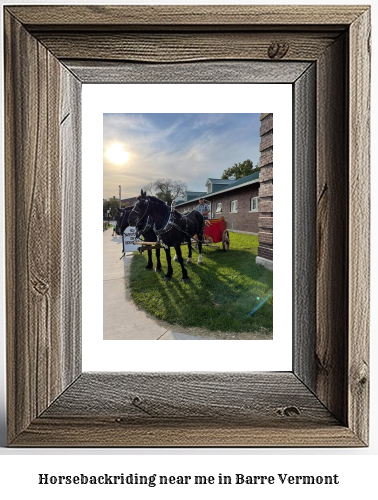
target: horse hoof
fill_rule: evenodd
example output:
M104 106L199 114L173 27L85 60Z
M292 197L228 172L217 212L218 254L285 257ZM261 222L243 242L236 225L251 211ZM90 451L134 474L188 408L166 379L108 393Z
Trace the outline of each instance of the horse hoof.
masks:
M145 267L145 270L150 271L154 270L153 269L152 267Z
M166 281L170 281L171 279L171 277L169 276L164 276L164 280Z
M190 280L189 276L185 278L183 278L182 277L181 282L186 283Z
M198 261L198 265L203 265L203 262L201 261L202 262Z
M190 258L188 258L187 261L187 263L192 263L192 259Z
M178 260L177 254L176 254L173 259L173 261L177 262Z
M161 268L155 268L155 272L159 273L163 271L162 270Z

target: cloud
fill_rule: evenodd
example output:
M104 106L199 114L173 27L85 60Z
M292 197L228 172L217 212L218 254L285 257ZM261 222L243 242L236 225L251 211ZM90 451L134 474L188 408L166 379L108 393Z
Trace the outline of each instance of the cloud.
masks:
M225 169L248 158L256 164L259 160L259 115L241 114L159 114L113 114L104 116L104 199L118 193L118 185L121 184L123 196L133 196L139 192L141 187L158 178L165 177L182 180L187 183L190 190L204 190L207 177L220 177ZM122 166L113 165L105 156L106 149L116 142L121 143L130 154L130 160Z

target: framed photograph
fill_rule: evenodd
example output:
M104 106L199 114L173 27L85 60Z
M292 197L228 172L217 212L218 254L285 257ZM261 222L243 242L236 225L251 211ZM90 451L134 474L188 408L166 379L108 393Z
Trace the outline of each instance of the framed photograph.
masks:
M83 86L83 133L82 178L89 195L83 194L83 207L90 207L96 219L114 227L104 231L94 231L92 225L84 224L82 228L83 259L83 371L123 371L126 367L132 371L288 371L292 365L292 178L292 84L243 83L149 84L146 93L146 84L129 84L95 84ZM182 234L174 231L167 214L165 232L172 246L171 233L175 238L186 237L186 213L189 213L188 226L196 231L190 219L192 210L198 211L202 196L212 213L207 216L201 263L196 239L192 239L192 263L186 244L182 246L183 263L189 279L183 282L180 263L176 262L174 248L170 250L173 275L167 280L168 269L164 247L157 254L153 248L148 256L143 245L123 246L121 234L129 231L128 219L141 189L170 204L160 206L184 224ZM272 204L273 117L274 117L276 168L275 201L286 209L276 212L275 261L280 271L280 278L274 285L274 308L272 259L266 259L267 269L259 263L260 253L272 247L272 214L263 218L271 228L259 228L261 212L251 210L252 201L260 194L260 206ZM143 340L204 340L199 350L195 343L174 345L150 343ZM157 240L156 233L147 226L148 237L141 235L145 242ZM273 308L276 323L281 323L280 334L273 338ZM231 342L216 345L209 340L242 340L244 345ZM117 348L103 340L134 340L127 343L117 342ZM222 238L225 231L230 241L225 251ZM184 185L183 196L176 196L176 190ZM254 113L267 107L272 113ZM244 63L244 69L251 72L251 63ZM263 236L267 242L259 247L259 239ZM107 216L108 207L112 207L112 217ZM101 195L103 195L103 214L101 214ZM236 199L239 207L231 211ZM103 335L97 326L103 323ZM93 199L99 200L95 209ZM174 208L170 198L172 189ZM210 67L204 64L202 72ZM103 269L97 264L103 260Z
M362 6L169 6L5 6L5 181L6 217L16 221L6 228L7 421L9 446L26 447L180 446L331 447L369 446L369 308L370 8ZM82 88L84 84L144 84L147 93L156 84L192 85L196 84L229 85L259 84L292 85L292 167L288 174L292 180L292 366L290 370L257 371L253 366L234 370L152 371L143 368L143 353L124 362L125 370L100 372L82 370L82 301L83 225L92 224L93 213L82 211ZM273 215L273 200L268 200L264 213ZM280 279L280 267L275 264L276 281ZM274 336L280 334L280 324L274 327ZM266 240L273 249L273 235Z
M183 85L169 84L150 84L147 96L145 84L90 86L92 108L99 108L99 102L112 100L114 112L107 112L98 118L98 127L104 133L103 212L103 224L110 223L114 228L101 234L104 259L103 319L104 339L126 340L163 339L271 340L273 336L273 271L262 267L258 262L259 210L258 212L261 113L251 112L252 108L264 95L270 110L273 106L270 85L263 94L264 85L206 84ZM285 120L288 133L289 153L279 169L282 173L291 169L291 85L286 85L282 93L286 107ZM286 263L291 261L289 233L281 251L286 254ZM281 185L290 201L291 176ZM94 162L88 161L88 180L93 178ZM290 206L285 206L288 216L287 231L291 231ZM291 283L290 266L286 266L286 286ZM287 287L281 295L282 302L291 297ZM273 113L269 113L269 135L273 126ZM106 212L108 206L112 207L112 217L108 220ZM278 116L275 131L280 135ZM86 162L83 149L83 171ZM93 111L91 121L96 122ZM268 149L272 156L273 145ZM128 293L120 293L124 287Z

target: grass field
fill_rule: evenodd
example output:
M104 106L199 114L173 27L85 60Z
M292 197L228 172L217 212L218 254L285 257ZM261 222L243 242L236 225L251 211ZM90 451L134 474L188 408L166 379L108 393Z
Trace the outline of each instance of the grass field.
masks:
M156 318L179 326L202 328L210 331L233 332L253 332L264 331L271 333L273 329L273 295L252 315L247 315L273 291L273 272L255 263L258 245L257 236L235 233L230 233L230 250L226 252L204 247L203 252L203 266L197 264L198 253L193 253L193 264L186 264L186 260L188 252L186 247L182 247L185 264L190 278L189 282L181 283L181 268L178 262L173 262L173 278L169 281L164 281L163 277L167 269L165 251L161 251L163 272L146 271L147 255L134 254L130 272L130 281L131 295L135 303ZM156 259L153 251L154 266ZM170 254L174 255L173 248Z

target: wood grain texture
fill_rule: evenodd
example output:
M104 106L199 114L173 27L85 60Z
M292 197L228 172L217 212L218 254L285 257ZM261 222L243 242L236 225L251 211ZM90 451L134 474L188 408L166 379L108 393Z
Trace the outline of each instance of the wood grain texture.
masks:
M293 373L267 373L262 374L212 373L131 373L127 374L107 373L85 373L68 388L44 413L43 417L88 417L93 416L121 418L126 421L142 420L160 418L173 421L203 419L243 421L261 426L292 421L296 426L300 421L304 425L325 422L336 425L337 421L329 412Z
M316 394L337 418L346 425L347 421L348 323L348 176L348 113L346 107L348 89L346 77L347 65L347 35L340 37L324 54L317 64L317 102L317 266L317 329L315 351L317 367Z
M272 82L293 83L309 67L310 63L302 62L235 61L185 63L163 64L113 63L108 62L63 60L63 64L83 83L144 83L148 84L157 83L236 83L267 83Z
M15 266L7 271L7 340L9 348L7 361L9 369L15 373L8 379L8 394L9 408L8 430L10 439L24 429L61 391L56 382L60 377L52 358L60 348L57 324L60 312L55 293L60 281L60 235L58 230L56 238L52 238L53 228L60 228L59 208L60 204L59 171L50 167L57 161L56 152L60 150L57 141L56 119L49 122L47 114L48 93L51 89L51 116L56 113L58 85L56 79L56 68L45 49L15 20L6 15L6 45L5 49L6 101L5 115L8 122L6 140L6 193L7 203L6 212L8 220L15 220L15 227L7 228L6 239L7 257L11 256ZM21 55L17 50L18 44L24 47ZM22 236L22 241L18 240L17 236Z
M222 29L226 29L231 26L242 26L251 25L255 27L272 26L301 26L326 25L345 26L350 24L366 10L366 6L315 6L293 5L289 6L267 5L240 5L206 6L196 5L122 6L100 5L94 6L12 6L6 8L30 30L42 27L48 27L52 29L63 27L67 29L88 28L107 26L124 28L134 26L140 29L144 26L161 26L170 28L180 26L218 26Z
M168 63L189 61L210 60L287 60L312 61L319 58L326 48L336 40L338 32L312 33L303 32L295 33L262 32L192 33L141 33L105 31L107 32L74 33L62 31L58 33L42 32L35 33L36 38L56 57L60 59L69 59L150 62Z
M28 429L19 435L12 444L13 447L69 447L191 447L291 447L295 446L312 447L359 447L363 445L350 429L342 426L331 426L327 424L310 427L261 427L254 427L245 423L203 421L199 422L161 422L157 421L138 423L125 426L122 421L109 418L94 417L89 419L45 418L39 418L32 422Z
M62 350L61 305L62 241L62 184L60 162L60 98L61 64L13 18L5 14L5 115L7 124L5 142L6 198L6 218L15 221L6 231L6 256L8 264L6 277L7 299L8 435L10 441L20 432L55 399L72 379L68 380L63 377Z
M287 373L245 374L226 373L208 374L204 373L180 374L92 374L83 374L14 442L13 446L32 446L36 444L47 446L67 446L67 442L88 446L100 446L105 442L111 446L249 446L289 446L297 442L299 432L303 445L310 446L320 442L323 446L332 446L337 442L342 446L360 446L361 444L348 429L342 427L339 423L295 375Z
M316 329L316 67L314 63L295 83L293 87L294 112L293 191L293 209L294 214L293 229L294 235L293 242L294 292L293 296L294 312L293 316L294 324L294 357L293 361L294 373L314 392L316 388L317 369L315 355Z
M61 155L60 160L62 182L61 186L62 206L62 239L63 245L61 266L62 270L61 290L62 358L63 367L62 372L62 386L65 387L81 374L81 365L82 351L81 347L82 327L81 317L82 307L82 286L81 273L82 251L81 241L82 213L81 201L82 197L81 168L81 82L61 65L60 138Z
M368 445L368 279L368 227L369 29L369 9L365 7L287 7L285 12L273 6L229 7L124 7L22 6L5 8L5 124L6 216L17 221L6 233L8 439L11 446L362 446ZM306 323L295 340L294 373L278 374L84 374L80 376L80 239L78 223L80 182L80 81L100 81L109 70L109 81L193 81L203 68L204 81L246 81L261 78L261 71L250 71L264 61L267 78L287 81L296 67L297 90L303 95L313 89L307 62L302 73L302 61L316 61L317 134L316 277L316 331L312 341L311 290L305 290L302 307L307 307ZM297 134L306 144L296 148L297 163L303 160L307 146L311 152L312 120L299 112ZM310 251L312 208L301 219L308 252L298 247L303 262L314 257ZM311 179L298 178L310 196ZM135 61L115 68L113 64L124 60ZM273 170L267 167L267 179L272 179ZM299 101L308 106L308 97ZM305 343L306 331L311 339Z
M368 442L369 386L369 337L370 299L369 295L370 285L370 122L370 11L366 11L350 28L350 46L351 70L355 77L350 84L349 107L350 139L349 162L349 193L350 197L349 214L349 368L349 426L363 441Z

